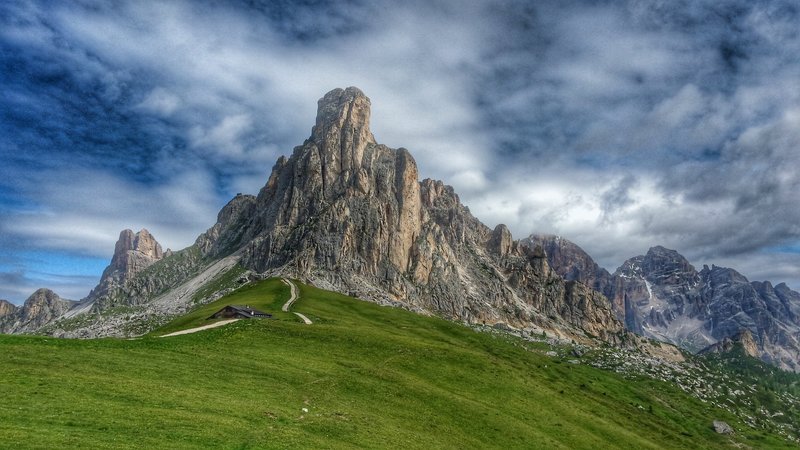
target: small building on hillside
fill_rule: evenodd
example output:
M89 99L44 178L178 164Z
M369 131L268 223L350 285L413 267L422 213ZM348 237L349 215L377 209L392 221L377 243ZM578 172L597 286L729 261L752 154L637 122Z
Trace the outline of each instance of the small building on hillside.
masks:
M250 307L247 305L227 305L207 319L213 319L234 318L239 319L262 318L271 318L273 314L266 313Z

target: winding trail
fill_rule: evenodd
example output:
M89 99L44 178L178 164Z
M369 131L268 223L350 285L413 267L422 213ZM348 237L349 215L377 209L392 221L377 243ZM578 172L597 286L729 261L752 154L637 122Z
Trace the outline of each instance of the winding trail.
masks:
M293 303L297 300L298 296L297 292L297 288L295 284L286 278L282 278L282 281L290 287L290 298L282 307L282 311L289 312L289 309ZM297 312L293 313L300 318L305 324L310 325L313 323L309 318L302 314Z
M294 314L303 320L305 324L309 325L313 323L309 318L302 314L298 312L294 312Z
M183 330L178 331L160 336L161 337L169 337L173 336L189 334L209 329L218 327L232 323L237 321L241 319L227 319L229 320L224 320L207 325L202 326L194 328Z

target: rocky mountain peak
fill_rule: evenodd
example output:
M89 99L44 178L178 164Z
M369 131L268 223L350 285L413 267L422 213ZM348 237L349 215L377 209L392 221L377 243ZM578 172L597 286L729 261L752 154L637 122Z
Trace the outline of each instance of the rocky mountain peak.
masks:
M580 282L606 295L610 281L611 275L597 264L580 246L559 236L548 234L533 234L521 241L521 245L529 247L541 246L546 253L550 266L561 276L566 280Z
M705 269L700 273L703 278L709 282L718 285L733 283L741 283L745 284L749 282L746 277L734 269L713 265L710 270Z
M246 227L246 222L254 210L256 203L256 197L251 195L238 194L222 208L218 214L217 221L215 225L197 238L195 243L202 253L205 254L212 252L215 245L223 251L234 249L240 244Z
M678 284L693 283L697 281L698 275L694 267L690 264L688 260L676 251L660 246L656 246L649 249L643 260L643 270L648 278L652 280L663 280L662 284Z
M320 160L323 193L327 196L333 193L339 194L350 179L359 175L366 147L376 143L369 127L371 108L370 100L356 86L345 89L337 88L327 93L318 103L316 123L312 130L311 138L307 143L312 143L313 157Z
M419 180L418 168L408 149L393 149L376 142L369 129L370 101L358 88L351 88L330 90L319 102L318 115L310 137L289 156L278 158L266 183L254 201L241 200L242 208L231 208L198 240L203 255L218 256L239 251L242 265L254 271L293 276L333 290L352 293L363 298L441 314L446 317L477 323L503 323L515 326L541 326L588 333L613 339L623 326L614 320L606 299L585 286L569 286L549 269L544 251L523 251L502 224L493 230L478 221L460 201L453 188L433 179Z
M88 296L92 298L105 294L113 287L121 284L130 279L157 261L161 260L164 256L161 246L147 229L143 229L136 233L129 229L121 231L115 246L114 254L108 267L104 270L99 284Z
M736 344L741 344L747 353L783 368L794 370L800 369L798 354L798 319L800 315L800 293L794 292L782 283L774 286L769 282L752 282L735 270L714 265L706 266L698 273L686 259L675 251L658 246L650 249L646 255L629 259L615 274L614 300L615 312L624 306L625 322L629 329L646 336L674 343L692 351L699 351L707 347L709 352L729 351Z
M338 131L351 133L365 143L376 143L369 126L371 111L371 101L358 87L349 87L345 89L337 88L327 93L318 102L318 107L316 123L312 130L312 139L319 143L333 136L332 134Z
M502 258L508 256L511 252L515 243L514 242L510 231L505 224L498 224L492 232L492 236L489 245L490 250Z
M37 329L65 313L75 303L71 301L63 299L51 290L42 288L36 291L24 301L23 307L15 307L11 305L12 309L6 315L0 314L0 332L7 333L12 333L29 332ZM0 308L4 308L1 303Z
M143 228L135 235L134 246L134 250L139 252L146 256L156 259L159 259L163 257L163 253L161 245L159 244L148 230Z
M0 299L0 318L7 316L16 312L17 308L15 305L6 300Z
M32 295L28 297L24 303L23 307L28 309L45 306L51 305L61 299L56 293L49 289L44 288L40 288L35 291Z
M147 229L143 229L136 233L129 229L124 229L121 233L115 245L115 251L112 260L112 265L114 259L120 260L127 252L134 251L150 258L159 259L163 257L163 252L161 246Z

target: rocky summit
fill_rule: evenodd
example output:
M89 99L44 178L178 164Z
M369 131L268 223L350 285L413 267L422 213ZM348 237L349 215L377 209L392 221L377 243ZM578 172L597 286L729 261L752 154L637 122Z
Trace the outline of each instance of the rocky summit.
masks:
M4 300L0 300L0 333L22 333L33 332L45 325L60 317L73 306L75 302L63 299L49 289L39 289L29 296L21 307L17 307Z
M131 230L127 229L122 231L116 244L114 254L109 265L102 274L100 283L93 293L96 296L102 295L115 286L123 283L133 278L143 270L162 258L163 254L161 246L149 232L146 228L134 234Z
M5 332L34 331L73 337L126 336L141 334L200 303L211 301L253 278L288 276L368 300L470 323L530 332L544 331L577 340L599 338L608 342L630 342L628 331L695 351L710 347L726 349L733 341L746 343L749 351L778 366L797 370L800 359L800 295L782 284L751 282L733 270L714 266L698 271L677 251L654 246L646 254L629 259L611 275L578 246L556 235L534 235L516 242L505 224L490 229L471 214L450 186L432 179L420 180L416 162L408 150L379 144L370 130L371 101L358 88L333 89L319 100L316 120L309 137L287 157L279 157L258 195L237 195L219 212L216 222L187 249L167 253L148 231L122 230L112 258L96 288L76 306L40 290L21 308L0 301L0 325ZM212 282L237 266L247 271L222 285ZM113 313L123 305L124 315Z
M317 119L309 138L287 158L281 156L258 196L238 196L222 209L215 225L196 240L205 257L215 258L234 253L240 254L242 265L257 272L290 275L324 287L364 298L474 323L504 323L517 327L537 326L568 333L612 338L622 331L622 325L615 319L606 299L588 286L564 280L551 270L542 250L521 248L504 225L491 229L472 216L452 188L437 180L419 180L416 162L406 148L394 149L377 143L369 127L371 101L356 87L332 90L319 101Z
M516 242L505 224L490 229L471 214L450 186L432 179L420 180L416 162L408 150L379 144L370 130L371 101L358 88L330 90L318 103L317 119L308 138L287 157L279 157L258 195L236 195L218 214L216 223L185 250L165 253L149 231L122 230L110 262L96 288L76 306L47 291L37 291L22 308L0 301L0 325L5 332L37 331L72 337L125 336L140 334L199 303L212 300L254 277L288 276L368 300L470 323L536 332L544 331L572 339L599 338L608 342L627 341L629 331L695 351L718 351L738 342L767 362L796 371L800 366L800 295L784 285L749 281L734 270L714 266L698 271L678 252L658 246L625 262L611 275L577 245L556 235L534 235ZM206 289L210 282L238 265L248 272L213 290ZM113 314L116 306L126 306L123 316Z
M121 232L115 245L115 249L110 263L104 271L98 284L82 302L97 300L115 296L115 291L123 288L140 273L164 257L164 253L161 246L147 229L143 229L136 233L131 230L127 229Z
M6 300L0 299L0 321L4 317L8 316L16 312L17 308L15 305Z
M653 247L645 254L628 259L612 275L597 266L586 253L573 243L561 238L534 235L522 242L526 245L536 244L548 249L548 259L554 270L567 279L575 279L604 292L609 298L616 317L623 321L627 329L645 336L674 344L692 351L716 352L729 350L735 342L742 344L747 353L785 369L800 371L800 295L783 284L774 286L769 282L751 282L733 269L715 266L697 271L679 252L659 246Z
M258 196L239 194L220 210L216 223L184 250L166 253L147 230L121 232L110 263L93 292L40 332L69 337L126 336L140 334L201 302L212 301L248 279L279 275L295 277L322 287L381 303L461 321L538 332L545 331L573 339L601 339L612 342L623 340L626 333L605 296L579 281L563 278L550 267L543 247L519 245L504 224L491 229L472 216L452 188L439 181L419 178L416 162L406 148L393 149L378 143L370 130L371 102L357 87L332 90L318 101L318 112L310 137L287 157L279 157ZM232 284L206 289L212 281L238 264L249 271ZM124 315L113 313L123 305Z

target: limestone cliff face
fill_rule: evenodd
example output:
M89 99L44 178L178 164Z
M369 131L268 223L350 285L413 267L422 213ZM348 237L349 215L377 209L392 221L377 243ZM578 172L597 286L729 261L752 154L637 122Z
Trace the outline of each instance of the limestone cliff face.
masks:
M102 278L112 277L116 277L122 281L130 279L145 268L163 257L162 247L149 232L148 230L144 229L135 234L130 230L126 229L121 232L118 240L115 246L115 251L110 264L104 272Z
M617 317L624 322L626 328L638 334L674 344L692 351L729 351L735 343L741 343L748 353L785 369L800 371L800 294L790 289L783 283L773 287L770 282L750 282L741 274L732 269L715 266L698 271L678 252L659 246L650 248L646 254L627 259L612 275L597 266L583 250L565 239L548 236L532 236L521 243L525 246L540 245L546 252L548 261L557 273L566 279L589 285L606 294Z
M416 163L410 153L402 148L396 150L377 143L369 129L370 101L359 89L334 89L319 101L317 118L310 137L287 158L281 156L257 198L236 198L221 211L217 224L199 237L197 243L204 255L213 259L236 250L242 254L242 263L255 271L287 274L312 281L317 284L377 301L404 305L412 309L433 312L457 320L492 323L503 322L518 326L532 325L611 338L623 330L604 297L582 284L566 282L550 269L543 252L521 248L504 225L492 230L473 217L450 186L428 179L420 182Z
M239 194L227 204L223 208L218 214L217 221L215 225L197 238L195 245L204 255L214 250L218 253L235 250L242 245L243 233L247 231L246 222L254 213L256 200L255 196Z
M752 357L758 357L759 353L758 346L749 330L745 329L731 337L727 337L716 343L700 351L699 354L718 353L727 353L733 350L738 345L740 345L745 354Z
M570 241L559 236L543 234L533 234L520 241L521 245L532 248L539 246L545 251L549 263L556 272L566 280L575 281L588 286L611 298L614 292L612 276L607 270L599 266L582 248ZM621 321L623 316L618 317Z
M13 304L6 300L0 299L0 321L4 317L14 314L17 310L17 307Z
M163 258L163 252L161 246L147 230L143 229L137 233L127 229L122 231L116 244L114 254L109 265L104 271L97 287L89 294L89 298L98 298L108 294L114 289L123 285L152 264Z
M0 302L0 311L5 310L7 314L0 314L0 333L23 333L35 331L64 313L76 303L62 298L49 289L40 289L35 292L24 302L23 306L18 308L13 305L3 305L4 301Z

